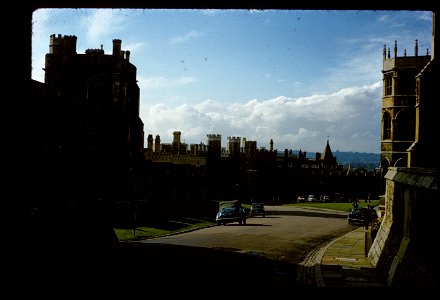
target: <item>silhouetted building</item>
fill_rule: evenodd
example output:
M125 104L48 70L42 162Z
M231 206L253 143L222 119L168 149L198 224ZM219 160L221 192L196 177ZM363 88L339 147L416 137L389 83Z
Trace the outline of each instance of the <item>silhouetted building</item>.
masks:
M435 33L438 29L435 20L436 11L432 13L432 55L422 58L417 57L417 43L415 50L415 56L411 58L396 58L386 70L384 81L385 94L389 97L384 97L383 105L382 146L383 156L382 165L389 163L384 178L385 194L385 213L376 236L368 254L368 258L386 280L387 284L392 287L438 287L440 280L438 253L432 245L432 232L439 209L438 171L439 161L435 136L439 123L438 113L439 85L438 41L435 37ZM408 95L397 96L401 90ZM407 70L407 77L399 75ZM395 46L395 57L397 50Z
M136 67L130 63L130 51L121 51L121 40L113 39L113 54L105 54L103 48L95 49L87 49L84 54L77 54L76 49L77 36L53 35L50 38L49 51L46 55L45 62L45 83L48 93L55 96L64 97L81 104L87 114L95 120L95 125L100 127L99 129L110 146L118 147L123 145L131 152L143 152L143 123L139 116L140 99L136 76Z
M83 199L88 198L105 199L131 198L136 192L136 177L143 159L143 123L139 116L139 89L136 78L136 67L129 62L130 52L121 50L121 40L113 39L113 54L106 55L103 49L87 49L84 54L77 54L76 49L77 36L50 35L49 51L45 58L45 84L33 85L39 105L36 114L45 121L40 123L41 140L35 146L38 151L42 151L46 160L46 174L47 180L55 179L64 182L59 185L65 187L59 192L70 198ZM67 166L72 165L72 170L57 171L58 166Z

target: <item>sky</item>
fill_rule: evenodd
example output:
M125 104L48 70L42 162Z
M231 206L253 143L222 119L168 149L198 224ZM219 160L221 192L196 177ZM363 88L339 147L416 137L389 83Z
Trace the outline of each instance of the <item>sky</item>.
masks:
M160 135L161 143L172 143L174 131L181 131L181 141L190 144L207 143L207 134L221 134L223 147L227 146L227 137L239 137L257 142L257 148L268 148L271 138L278 152L288 149L322 153L328 140L333 151L380 153L383 47L390 48L392 57L395 40L398 47L398 56L403 56L405 48L408 56L413 56L416 38L419 46L419 55L431 54L432 16L431 11L303 10L185 9L37 9L32 16L32 78L44 83L44 59L49 50L49 41L52 34L73 35L77 36L77 54L84 54L86 49L98 49L102 46L106 54L112 54L112 39L122 40L121 50L130 50L130 61L137 69L137 78L140 91L140 117L144 124L145 137Z

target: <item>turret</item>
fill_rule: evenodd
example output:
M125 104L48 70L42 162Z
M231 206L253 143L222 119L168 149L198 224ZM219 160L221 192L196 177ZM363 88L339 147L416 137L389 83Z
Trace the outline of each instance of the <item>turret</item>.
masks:
M161 143L160 136L158 135L156 135L155 140L154 152L158 152L156 153L160 152L160 147Z
M117 57L121 56L121 45L122 41L119 39L115 39L111 42L113 42L113 50L112 54Z
M50 37L49 52L49 54L60 54L67 55L76 54L76 49L77 37L73 35L74 36L70 36L68 35L64 36L60 34L59 33L57 37L54 33Z

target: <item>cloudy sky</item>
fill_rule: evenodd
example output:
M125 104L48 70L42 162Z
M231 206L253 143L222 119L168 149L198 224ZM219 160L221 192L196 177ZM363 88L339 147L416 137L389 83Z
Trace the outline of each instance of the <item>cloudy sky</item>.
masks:
M383 48L385 43L393 54L394 40L398 42L398 55L414 55L415 39L419 44L419 55L425 55L427 47L431 52L432 16L430 11L245 10L148 9L38 9L33 14L32 59L32 78L44 83L44 57L49 49L50 34L77 35L77 53L82 54L88 49L103 48L106 54L112 54L112 39L122 39L122 50L130 50L130 62L136 66L141 101L140 116L144 124L145 136L159 134L163 143L172 143L172 131L182 131L181 139L187 143L206 143L206 134L222 134L222 146L227 145L227 137L234 136L257 141L257 147L269 147L270 138L274 140L274 148L279 150L290 149L322 153L329 138L331 150L380 153L380 138Z

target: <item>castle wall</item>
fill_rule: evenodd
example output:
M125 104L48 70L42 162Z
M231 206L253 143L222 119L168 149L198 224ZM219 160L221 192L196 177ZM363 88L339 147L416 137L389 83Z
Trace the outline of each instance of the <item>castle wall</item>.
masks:
M392 287L405 287L410 286L415 287L436 286L440 285L439 266L436 252L435 241L437 234L435 234L436 226L434 222L438 217L438 213L440 206L438 190L438 175L435 169L394 168L390 167L386 175L385 214L378 233L368 254L369 259L386 279L388 285Z

